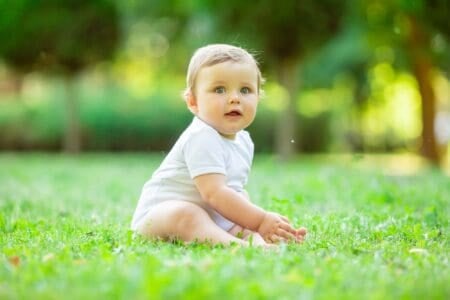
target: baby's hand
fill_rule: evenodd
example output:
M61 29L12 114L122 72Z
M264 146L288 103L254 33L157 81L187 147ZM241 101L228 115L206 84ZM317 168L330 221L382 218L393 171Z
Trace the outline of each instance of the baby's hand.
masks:
M307 229L303 227L302 227L296 230L296 242L298 243L302 243L304 240L307 234Z
M307 233L307 229L303 227L302 227L298 229L295 229L296 233L295 234L295 242L297 243L301 243L303 242L305 238ZM290 222L287 217L280 215L282 219L286 222L290 224Z
M277 243L283 241L288 241L292 240L297 241L299 240L299 236L302 236L299 231L292 227L287 218L275 213L271 212L267 212L263 220L258 229L258 233L263 237L266 242Z

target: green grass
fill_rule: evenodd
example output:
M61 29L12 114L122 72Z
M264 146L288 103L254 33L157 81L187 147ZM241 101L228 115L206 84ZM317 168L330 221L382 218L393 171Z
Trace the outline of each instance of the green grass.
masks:
M321 159L305 158L283 166L270 157L256 157L248 188L253 200L264 207L288 215L296 225L305 225L310 231L306 244L282 246L278 253L253 249L211 247L203 244L187 245L149 242L133 235L128 228L141 187L160 162L162 155L128 154L91 154L72 157L60 155L4 153L0 155L0 299L200 299L450 299L449 247L450 179L436 171L424 170L417 174L405 176L389 175L377 164L367 164L368 158Z

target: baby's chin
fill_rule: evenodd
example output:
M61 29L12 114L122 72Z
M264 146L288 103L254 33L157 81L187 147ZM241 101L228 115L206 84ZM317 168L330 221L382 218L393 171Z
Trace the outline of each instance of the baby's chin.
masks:
M237 125L230 128L231 127L229 127L225 129L221 128L223 129L218 130L216 129L221 135L226 136L234 136L239 132L242 130L243 130L247 127L240 126L236 124Z
M234 139L236 135L236 133L224 133L219 131L219 134L225 138L230 139Z

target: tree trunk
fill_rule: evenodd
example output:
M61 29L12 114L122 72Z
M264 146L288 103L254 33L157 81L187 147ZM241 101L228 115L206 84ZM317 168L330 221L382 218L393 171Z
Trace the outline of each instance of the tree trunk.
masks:
M81 149L81 137L80 122L79 105L77 99L77 95L74 84L75 84L73 76L66 76L64 80L65 94L65 119L65 124L63 142L63 151L69 153L79 153Z
M282 160L288 160L293 157L296 151L296 123L297 116L296 97L298 88L297 71L297 61L285 60L278 65L278 76L280 84L288 91L288 103L281 113L278 121L276 133L276 152Z
M408 47L413 73L417 80L421 97L422 115L422 132L421 151L424 157L434 164L439 165L441 161L441 157L438 148L435 133L436 98L432 87L431 74L432 66L429 55L423 45L427 45L427 38L414 17L410 17L410 24L411 24L408 42Z

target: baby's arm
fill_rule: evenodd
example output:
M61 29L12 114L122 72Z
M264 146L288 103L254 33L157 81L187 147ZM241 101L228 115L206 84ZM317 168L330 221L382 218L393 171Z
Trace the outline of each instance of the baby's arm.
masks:
M206 174L195 177L194 181L203 199L221 214L232 221L248 229L259 232L266 240L271 240L276 241L276 236L280 239L295 239L296 231L284 218L277 214L266 211L249 201L244 194L237 192L226 185L226 177L221 174Z
M249 201L250 201L250 198L248 192L245 190L243 190L242 193L245 198Z

